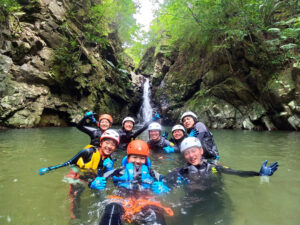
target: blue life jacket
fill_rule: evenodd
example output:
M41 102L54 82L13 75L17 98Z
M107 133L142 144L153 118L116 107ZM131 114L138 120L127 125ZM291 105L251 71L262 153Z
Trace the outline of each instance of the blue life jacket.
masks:
M137 189L139 190L150 189L153 182L154 182L154 178L150 175L148 167L146 165L142 165L140 168L135 167L133 163L127 163L123 171L125 171L123 175L119 177L113 176L113 181L117 183L116 185L127 189ZM126 161L127 162L127 158Z

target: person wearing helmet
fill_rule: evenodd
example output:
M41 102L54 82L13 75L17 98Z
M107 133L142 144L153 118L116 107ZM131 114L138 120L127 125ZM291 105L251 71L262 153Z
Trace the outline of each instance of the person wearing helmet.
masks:
M154 121L160 119L160 115L157 113L155 113L151 121L145 123L144 126L139 129L135 131L133 130L135 123L135 122L134 118L130 117L125 117L122 122L122 128L118 130L118 131L120 135L120 144L119 148L126 150L126 148L129 142L133 140L139 135L147 129L149 125L150 124Z
M95 146L92 146L83 150L78 153L72 158L64 163L54 166L43 168L39 170L39 174L42 175L56 169L67 166L75 166L70 171L70 173L65 176L64 180L70 183L70 192L69 194L72 200L71 202L72 204L71 209L76 210L72 212L71 218L78 218L78 212L76 212L80 194L84 189L84 183L92 181L95 177L113 169L113 161L111 158L112 153L115 151L119 143L119 135L117 131L111 129L107 129L101 136L100 141L100 147L96 148Z
M187 135L191 137L196 137L201 141L203 148L204 152L203 157L207 159L218 159L219 157L219 153L212 134L208 129L202 122L198 121L198 118L196 114L190 111L186 111L188 112L183 113L180 120L183 125L187 131Z
M103 114L99 116L98 123L96 120L94 116L95 116L95 113L91 112L87 112L83 118L79 121L76 127L81 131L89 135L90 137L90 145L92 145L98 147L100 143L100 138L104 131L105 131L111 127L113 123L113 119L111 115L107 114ZM96 124L97 127L93 127L89 126L86 125L88 118L92 123Z
M187 135L185 131L185 129L182 125L178 124L173 126L171 131L172 133L172 138L169 140L172 142L178 147L179 150L180 146L180 145L183 140L183 139L187 137Z
M155 171L151 169L151 164L149 158L149 148L146 142L139 140L132 140L127 147L127 156L123 159L121 167L106 173L102 177L98 177L92 182L90 187L94 189L102 190L106 188L106 179L112 177L114 183L122 192L126 197L114 196L106 207L103 215L100 224L122 224L122 217L129 222L134 218L140 218L136 222L144 224L166 224L163 216L160 212L164 211L172 214L172 210L164 207L157 201L152 201L151 198L144 196L149 196L149 190L156 194L168 193L169 189L162 181L162 176ZM151 214L156 216L149 217Z
M150 124L148 128L149 136L148 144L150 149L155 152L161 152L170 153L179 152L179 148L172 142L171 142L164 137L162 137L161 132L162 129L160 124L156 122L154 122Z
M278 162L273 163L269 166L265 166L267 165L267 159L263 164L259 172L253 171L244 171L234 170L228 167L213 164L203 160L204 151L202 147L201 143L199 139L195 137L187 137L181 142L180 150L184 157L186 162L183 167L175 170L175 174L172 172L166 176L166 180L174 180L174 175L177 174L175 181L178 182L178 180L183 180L190 184L190 183L194 183L200 181L202 182L204 178L212 177L216 174L229 174L236 175L244 177L257 176L270 176L277 170L278 166ZM179 175L180 179L177 179Z
M193 224L194 219L192 215L197 215L200 211L203 216L200 221L197 217L197 222L200 224L217 224L222 217L222 224L231 224L230 215L230 199L226 192L224 192L224 186L222 180L222 174L238 175L242 177L265 176L270 176L278 169L278 163L276 162L266 167L267 161L264 162L259 172L253 171L246 171L234 170L228 167L210 163L203 159L203 154L204 152L200 140L195 137L186 137L181 143L180 150L185 160L185 162L183 166L174 170L166 175L164 178L165 183L171 188L183 185L185 190L185 198L189 199L193 199L195 203L191 203L188 207L185 208L185 212L186 216L182 215L178 220L178 224Z

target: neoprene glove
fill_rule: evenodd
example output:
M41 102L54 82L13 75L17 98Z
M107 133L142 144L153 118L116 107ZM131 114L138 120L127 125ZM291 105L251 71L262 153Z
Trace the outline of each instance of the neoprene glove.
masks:
M112 170L113 170L113 168L114 160L113 162L110 158L106 158L103 162L103 167L105 167L105 172Z
M153 181L152 188L153 193L158 194L168 193L170 190L171 189L167 187L163 182L159 181L155 181L154 183Z
M169 146L167 146L163 148L164 152L167 153L174 153L174 148Z
M263 163L259 173L262 176L271 176L277 169L279 165L278 166L278 162L275 162L270 165L271 166L266 166L268 162L268 160L265 160L264 163Z
M162 135L162 137L165 137L163 138L168 139L168 132L164 132Z
M192 129L188 136L191 137L197 137L199 133L198 130L194 129Z
M90 111L86 113L85 113L84 117L87 118L88 118L93 122L91 123L96 123L96 121L95 116L94 118L95 113L91 111Z
M44 175L44 174L49 172L50 170L50 169L48 166L47 168L43 168L39 169L39 175Z
M152 118L153 121L157 121L158 119L162 119L161 118L159 114L159 113L156 112Z
M93 189L102 190L106 188L106 179L103 177L96 177L96 179L91 183L90 188Z

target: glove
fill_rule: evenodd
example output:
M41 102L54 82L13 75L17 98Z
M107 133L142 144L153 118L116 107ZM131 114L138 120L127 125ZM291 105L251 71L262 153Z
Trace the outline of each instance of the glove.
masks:
M50 167L46 167L48 168L43 168L39 169L39 175L44 175L44 174L49 172L50 171Z
M159 181L155 181L154 183L153 181L152 188L153 193L158 194L168 193L170 191L170 187L169 189L165 184L162 183L164 182Z
M164 152L167 153L174 153L174 148L169 146L167 146L163 148Z
M106 158L103 162L103 167L105 167L105 170L104 171L106 172L114 169L113 168L114 160L113 162L110 158Z
M168 132L164 132L162 135L162 137L165 137L163 138L168 139Z
M87 118L88 118L93 122L91 123L96 123L96 121L95 116L94 118L95 113L91 111L90 111L86 113L85 113L84 117Z
M278 166L278 162L275 162L270 165L271 166L266 166L268 162L268 160L265 160L264 163L263 163L259 173L261 177L262 176L270 176L277 170Z
M158 119L162 119L161 118L159 114L159 113L156 112L152 118L153 121L157 121Z
M96 177L96 179L91 183L90 187L91 189L104 190L106 187L106 181L104 177Z
M198 130L194 129L192 129L188 136L191 137L197 137L199 133Z

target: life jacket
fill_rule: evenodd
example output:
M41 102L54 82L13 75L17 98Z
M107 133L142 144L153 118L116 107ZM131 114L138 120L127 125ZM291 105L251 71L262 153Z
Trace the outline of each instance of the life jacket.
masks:
M97 170L101 159L101 155L98 149L94 148L94 152L93 152L89 162L84 163L84 160L81 156L76 163L76 164L80 169L81 172L97 174L98 171Z
M117 182L117 186L122 187L128 189L137 189L139 190L150 189L154 179L150 174L148 167L146 165L142 165L140 168L135 167L133 163L127 163L124 170L123 169L124 173L121 177L113 176L113 182Z

